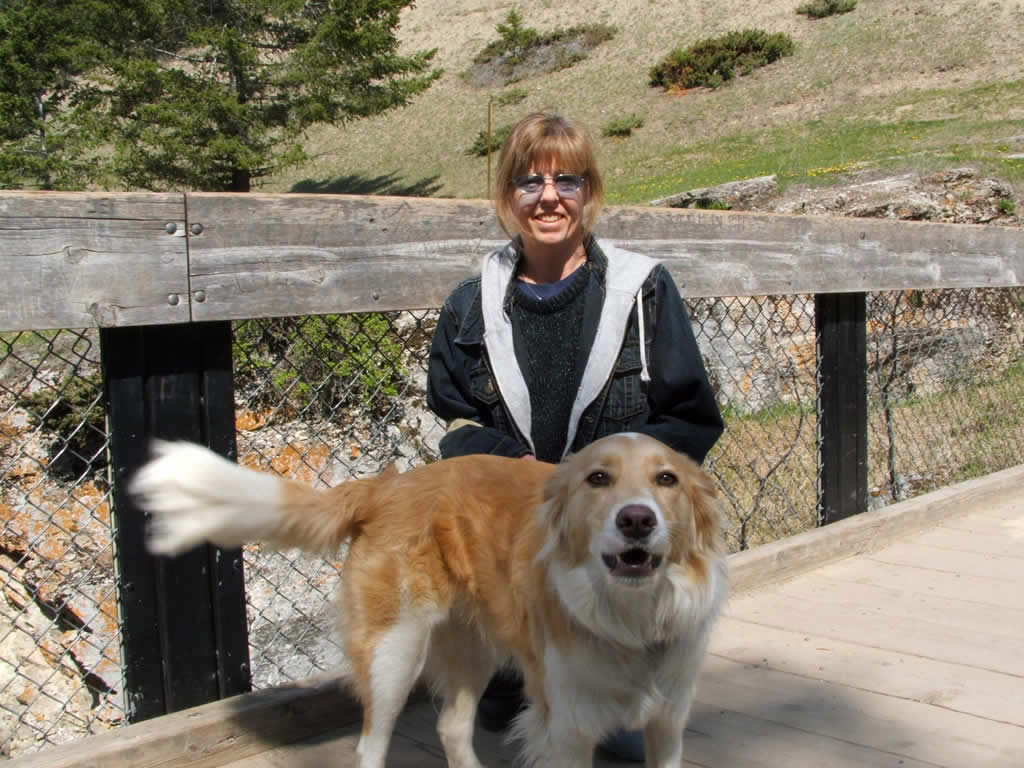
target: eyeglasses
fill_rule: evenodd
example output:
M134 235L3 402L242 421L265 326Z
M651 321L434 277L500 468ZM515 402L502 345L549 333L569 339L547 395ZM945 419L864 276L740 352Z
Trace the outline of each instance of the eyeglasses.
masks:
M586 182L586 178L582 175L563 173L559 173L552 176L545 176L541 174L529 174L516 177L512 183L521 195L520 203L526 205L532 204L540 198L546 183L550 179L558 195L563 198L576 199L580 190Z

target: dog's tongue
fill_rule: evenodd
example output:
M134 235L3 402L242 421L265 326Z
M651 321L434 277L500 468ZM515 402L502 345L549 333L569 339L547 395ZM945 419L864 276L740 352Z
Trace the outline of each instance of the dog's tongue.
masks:
M659 565L661 560L661 556L652 556L648 551L638 548L633 548L617 555L606 554L602 556L603 561L612 573L619 576L642 576L648 574Z
M649 561L650 555L646 550L638 549L632 549L620 554L619 559L627 565L632 566L644 565Z

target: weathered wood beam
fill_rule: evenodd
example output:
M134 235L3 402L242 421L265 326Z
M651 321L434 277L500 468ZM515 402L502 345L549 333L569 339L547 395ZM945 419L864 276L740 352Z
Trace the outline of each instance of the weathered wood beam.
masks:
M0 330L103 327L189 322L189 310L185 199L183 194L166 194L1 192L0 197Z
M482 254L506 241L487 201L421 198L321 195L197 194L175 195L0 192L0 267L7 279L0 283L0 330L149 324L306 314L437 307L458 281L475 273ZM730 296L1020 285L1024 271L1024 230L1004 227L619 206L606 209L596 231L610 241L665 261L685 296Z

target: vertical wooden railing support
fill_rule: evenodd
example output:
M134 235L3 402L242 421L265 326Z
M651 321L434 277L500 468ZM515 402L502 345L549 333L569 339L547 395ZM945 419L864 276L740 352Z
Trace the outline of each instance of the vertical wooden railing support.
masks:
M819 524L827 524L865 511L867 504L867 398L865 309L866 297L864 293L815 294L815 319L818 349L818 410Z
M177 558L152 557L145 549L145 516L126 492L126 483L146 459L151 438L198 442L229 458L236 458L230 322L214 322L177 325L101 329L101 352L110 443L116 558L128 718L132 723L250 690L250 680L245 599L241 552L221 550L204 545Z

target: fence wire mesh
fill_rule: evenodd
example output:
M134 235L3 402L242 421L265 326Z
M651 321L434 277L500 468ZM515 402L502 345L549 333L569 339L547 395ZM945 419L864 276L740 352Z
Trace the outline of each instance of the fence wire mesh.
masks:
M816 404L816 349L813 296L780 296L704 299L690 302L692 321L727 426L724 434L705 462L719 483L727 514L725 533L730 550L737 551L815 526L817 513Z
M107 443L100 374L98 336L95 331L58 331L0 334L0 590L0 752L8 756L104 730L123 723L122 682L109 492L106 470Z
M1024 367L1024 289L978 289L964 290L901 291L869 294L867 306L869 435L869 490L872 507L880 506L1024 462Z
M234 327L237 440L240 464L265 469L319 486L332 486L351 478L375 474L392 463L402 470L435 459L443 427L425 405L425 380L430 341L437 315L435 311L246 320ZM342 562L327 561L295 552L279 553L248 545L245 551L251 665L254 687L263 687L337 668L343 657L334 641L332 597Z
M117 604L97 333L65 331L0 335L0 646L0 750L15 755L116 726L124 721ZM424 405L427 357L436 311L247 320L234 324L237 439L240 463L326 487L397 464L401 469L435 459L443 427ZM1017 404L1024 393L1024 289L883 292L867 296L870 505L877 506L1022 462L1023 411ZM706 463L722 489L729 547L737 551L817 525L816 351L812 295L700 299L689 301L695 331L728 427ZM250 654L254 686L260 688L338 668L344 659L333 639L333 592L343 563L291 553L275 553L252 544L245 549Z

